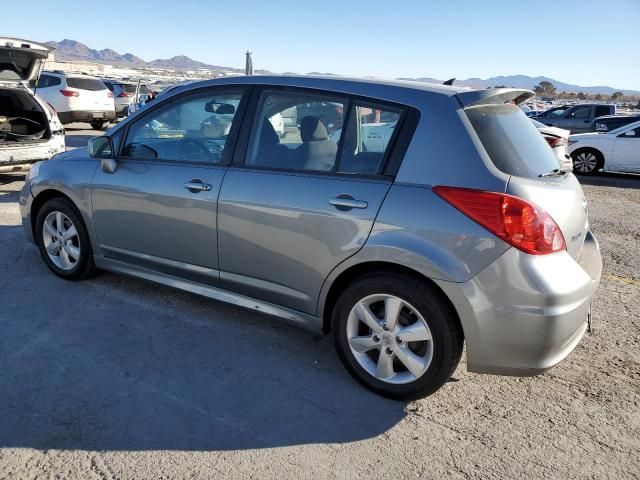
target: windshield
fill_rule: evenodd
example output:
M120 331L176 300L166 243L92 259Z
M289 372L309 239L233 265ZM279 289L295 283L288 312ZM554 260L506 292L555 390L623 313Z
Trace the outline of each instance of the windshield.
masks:
M496 167L506 174L528 178L536 178L541 174L550 172L558 168L558 162L549 146L528 118L514 105L506 104L502 105L484 105L465 109L466 113L490 158Z
M73 88L85 90L96 91L105 90L106 88L104 84L100 80L91 78L69 77L66 80L68 87Z

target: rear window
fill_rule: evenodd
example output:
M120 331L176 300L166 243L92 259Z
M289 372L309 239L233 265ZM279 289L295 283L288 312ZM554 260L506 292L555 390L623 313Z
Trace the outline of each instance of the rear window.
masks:
M23 80L27 78L32 68L33 56L27 53L12 51L6 51L2 50L0 53L0 80Z
M530 120L515 105L487 105L467 108L465 112L489 156L496 167L503 172L510 175L529 178L536 178L541 174L558 169L559 165L557 160L549 146Z
M120 84L120 87L127 93L129 93L134 94L136 89L136 85L130 84Z
M67 86L71 88L94 91L98 91L106 89L105 85L100 80L96 79L86 78L72 77L68 77L66 80Z

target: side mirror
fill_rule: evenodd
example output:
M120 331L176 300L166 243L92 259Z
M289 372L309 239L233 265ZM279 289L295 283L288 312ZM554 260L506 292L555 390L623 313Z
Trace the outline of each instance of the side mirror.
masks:
M626 137L634 137L636 136L636 132L635 129L633 129L626 131L623 135Z
M101 159L101 168L106 173L114 173L117 167L117 163L114 158L112 141L109 136L92 137L88 143L88 153L91 158L97 158Z

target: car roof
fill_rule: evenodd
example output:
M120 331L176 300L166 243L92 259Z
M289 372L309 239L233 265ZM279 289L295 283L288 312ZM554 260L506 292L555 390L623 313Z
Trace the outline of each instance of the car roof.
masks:
M250 85L296 87L322 90L339 93L377 98L383 100L405 102L416 104L416 94L437 95L451 97L456 96L463 106L478 104L510 101L515 99L525 101L534 96L533 92L529 90L506 88L500 88L477 90L459 86L452 86L413 81L333 76L289 75L274 75L270 76L242 76L226 77L192 83L172 89L170 96L177 95L183 92L198 88L229 85Z
M310 75L257 75L255 76L241 76L225 77L195 82L182 86L186 89L219 85L261 85L286 86L357 93L358 92L364 95L368 92L379 91L381 87L392 89L405 89L429 92L452 96L460 92L471 91L471 89L465 87L434 84L424 82L351 77Z

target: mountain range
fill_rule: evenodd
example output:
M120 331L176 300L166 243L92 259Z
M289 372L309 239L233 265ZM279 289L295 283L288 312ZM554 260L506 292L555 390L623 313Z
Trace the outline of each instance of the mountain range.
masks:
M60 61L86 61L133 68L152 67L179 70L190 70L200 68L206 68L216 71L222 71L243 72L243 69L208 64L194 60L187 56L181 55L166 59L156 59L148 62L131 53L120 54L112 49L95 50L75 40L65 39L59 42L51 41L46 43L55 49L54 54L56 59ZM487 79L473 78L455 81L455 85L467 86L474 88L484 88L498 86L502 86L531 89L542 81L549 81L556 86L557 91L574 92L582 92L590 94L611 94L619 90L626 95L640 95L640 91L634 90L617 89L609 86L582 86L566 83L544 76L511 75L492 77ZM409 80L434 83L442 83L443 80L425 77L417 78L401 78L401 80ZM256 70L256 73L265 74L272 73L267 70ZM333 75L326 72L324 75Z

